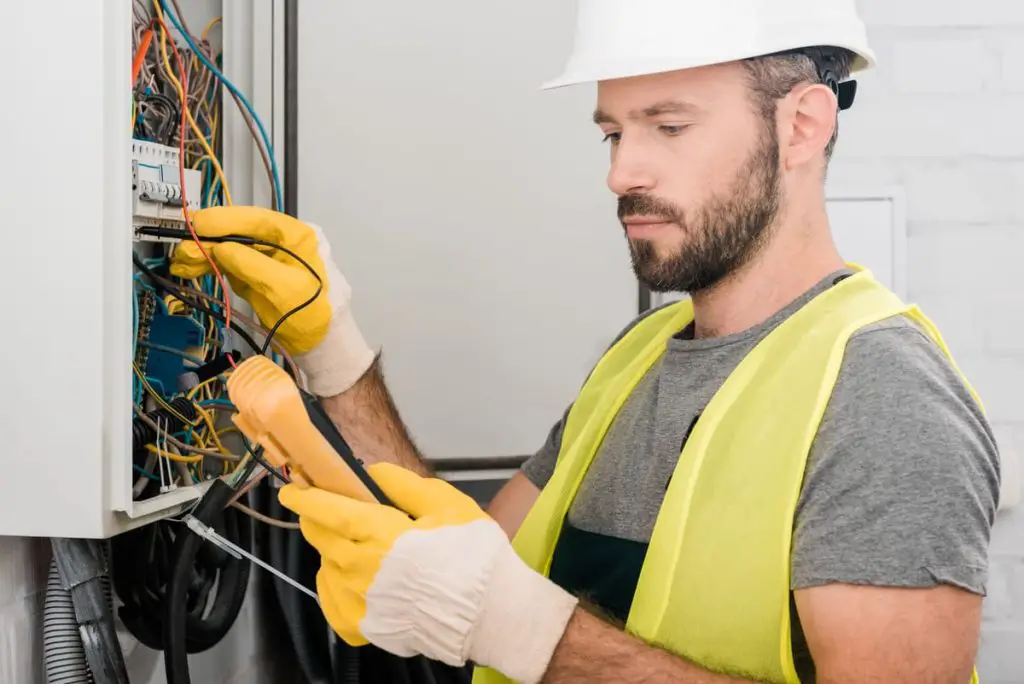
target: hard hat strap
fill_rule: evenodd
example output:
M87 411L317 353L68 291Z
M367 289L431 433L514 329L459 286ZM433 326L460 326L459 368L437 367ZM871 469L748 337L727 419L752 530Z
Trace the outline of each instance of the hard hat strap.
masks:
M812 61L818 74L819 82L829 87L837 97L839 111L846 111L853 105L857 91L857 80L840 81L834 66L836 59L831 49L827 47L817 46L815 47L789 50L777 53L774 55L790 55L797 54L806 56Z

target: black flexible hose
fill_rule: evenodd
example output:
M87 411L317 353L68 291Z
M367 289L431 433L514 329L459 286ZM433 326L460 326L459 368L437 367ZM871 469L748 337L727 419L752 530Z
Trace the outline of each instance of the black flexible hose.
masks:
M165 671L168 684L191 684L188 662L188 612L187 608L188 592L194 562L205 540L184 525L174 545L173 555L176 559L166 595L166 608L164 624L164 653ZM192 517L208 527L212 527L230 502L236 491L222 479L217 479L191 513Z
M188 611L187 628L188 653L192 654L202 652L220 643L237 620L245 601L252 565L247 559L234 559L218 548L205 544L200 547L200 554L212 554L216 559L210 564L219 566L218 576L216 580L217 597L208 614L203 613L207 607L205 601L197 601L194 607ZM249 517L232 509L222 511L217 528L218 532L247 552L251 551L252 522Z
M123 623L136 639L151 649L162 650L166 648L165 621L171 577L178 562L184 562L174 552L183 535L193 535L180 521L164 520L119 535L112 540L114 587L122 603L119 614ZM186 613L187 629L185 642L189 653L200 653L219 643L234 624L244 604L251 568L248 560L235 558L211 545L206 545L189 560L189 582L187 598L180 608ZM251 551L251 520L233 507L223 511L215 520L215 527L220 534L244 550ZM215 589L217 593L210 607L208 597ZM204 616L207 607L210 613Z
M184 417L190 423L195 421L198 416L194 402L185 397L177 397L169 402L170 407L174 409L173 413L162 407L148 413L147 417L154 423L160 426L163 431L169 433L177 432L185 427ZM133 451L140 451L144 449L146 444L153 444L156 438L156 432L151 425L137 416L133 419L132 430L132 439Z

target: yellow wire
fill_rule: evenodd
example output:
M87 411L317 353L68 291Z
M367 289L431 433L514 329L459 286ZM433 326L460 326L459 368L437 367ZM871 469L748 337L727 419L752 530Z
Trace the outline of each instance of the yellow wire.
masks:
M163 451L151 444L146 444L145 446L146 450L156 454L161 457L174 461L188 463L196 463L203 460L204 456L202 455L186 456Z
M200 169L200 165L204 162L210 162L211 158L207 155L204 154L196 159L193 163L191 168L198 170Z
M168 77L177 92L191 128L207 155L211 158L216 174L222 185L226 204L231 205L232 201L228 184L220 164L195 120L187 103L187 96L181 82L176 77L171 66L167 50L167 32L163 30L163 23L158 23L156 28L160 31L160 53ZM163 22L163 14L159 4L159 0L154 0L154 11L160 21Z
M222 21L222 17L218 16L210 20L205 27L201 33L201 39L204 41L207 41L209 32L214 26Z
M211 183L207 191L206 200L206 205L209 206L213 204L215 192L216 187L215 184Z
M172 406L163 399L160 395L150 384L135 362L133 364L133 371L140 381L144 388L154 399L159 405L181 421L186 425L194 426L195 424L184 416Z
M231 426L218 431L215 426L214 421L210 413L200 406L196 405L196 409L208 427L210 431L209 433L217 449L223 453L228 454L230 453L223 445L220 439L220 435L239 430L235 427ZM222 474L227 474L233 470L232 465L225 461L222 464ZM241 466L240 462L233 467Z
M196 395L203 389L208 387L211 384L217 380L221 376L215 376L204 381L195 387L190 390L187 395L187 399L194 400Z
M197 404L194 407L210 431L210 435L217 450L226 455L230 455L231 452L226 449L221 442L213 419L209 412Z
M174 315L183 312L187 307L183 302L171 295L167 295L164 300L169 315Z

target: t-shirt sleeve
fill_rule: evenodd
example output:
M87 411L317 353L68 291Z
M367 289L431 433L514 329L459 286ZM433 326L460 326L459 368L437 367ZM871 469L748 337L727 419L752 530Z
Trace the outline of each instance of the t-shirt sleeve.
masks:
M550 479L554 471L561 445L561 439L565 421L568 415L568 409L560 420L551 428L545 441L538 451L526 460L520 469L528 480L539 489L543 489Z
M999 458L993 434L981 411L940 349L910 321L901 317L867 328L850 339L837 382L809 457L794 530L792 589L835 583L917 587L951 584L984 596L988 571L988 547L999 496Z

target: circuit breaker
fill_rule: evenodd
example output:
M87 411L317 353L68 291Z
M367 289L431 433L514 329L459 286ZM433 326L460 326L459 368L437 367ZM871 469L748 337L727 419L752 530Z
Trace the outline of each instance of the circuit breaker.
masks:
M203 205L203 181L200 170L189 168L182 169L179 150L173 147L149 141L132 139L132 201L133 227L149 226L154 227L180 227L185 225L183 208L193 212ZM150 238L136 235L136 239L159 240L159 238Z

